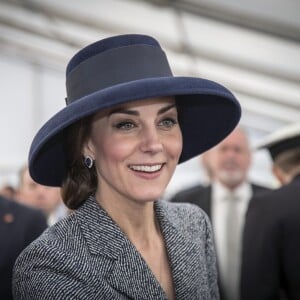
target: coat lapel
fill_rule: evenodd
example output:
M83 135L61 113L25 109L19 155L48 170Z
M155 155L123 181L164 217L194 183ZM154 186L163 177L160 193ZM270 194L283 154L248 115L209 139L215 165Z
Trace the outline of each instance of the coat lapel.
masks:
M199 257L200 249L187 235L183 235L178 228L174 224L174 220L170 219L169 220L167 204L161 201L156 203L156 214L163 232L171 266L175 291L176 295L176 299L186 299L187 295L192 295L199 291L199 282L201 279L201 274L205 274L208 270L202 270L200 266L198 268L194 266L199 265Z
M119 294L135 299L166 299L165 293L141 255L123 233L119 227L97 203L93 197L91 197L78 209L77 214L83 234L85 238L90 251L94 255L106 258L105 262L106 266L106 274L103 275L108 284ZM199 278L208 271L200 268L194 267L199 264L199 253L204 246L196 245L188 236L184 236L176 226L173 219L168 217L168 209L167 204L162 201L155 202L156 215L161 227L164 237L172 271L174 286L177 299L185 299L186 296L192 294L199 289Z
M108 279L109 284L122 293L133 299L146 299L144 300L153 299L166 299L165 294L159 283L144 260L140 254L132 244L128 241L124 246L123 250L119 257L115 262L111 273Z
M77 214L83 234L85 238L90 251L94 255L107 258L106 274L103 275L106 279L108 285L119 294L125 295L129 298L136 299L166 299L165 293L148 266L140 254L120 229L119 227L97 203L93 197L91 197L78 209Z

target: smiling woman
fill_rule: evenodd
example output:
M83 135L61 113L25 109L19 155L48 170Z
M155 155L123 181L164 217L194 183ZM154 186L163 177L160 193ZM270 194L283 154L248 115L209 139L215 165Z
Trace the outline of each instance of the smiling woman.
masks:
M174 99L169 99L160 98L140 101L127 104L123 109L103 117L94 119L92 126L91 137L84 148L85 155L91 155L95 160L95 164L98 171L99 185L96 195L102 204L105 200L108 206L113 201L118 201L119 195L134 201L154 201L160 198L164 191L175 169L180 157L182 146L182 139L180 130L177 119L177 112ZM122 198L119 205L126 203Z
M158 42L151 37L142 35L124 35L101 40L83 49L72 58L67 68L67 106L50 119L40 130L32 142L29 158L30 174L36 181L45 185L62 187L63 200L68 207L74 209L74 213L50 228L21 254L15 266L13 286L15 299L219 299L218 293L215 255L210 224L206 215L199 208L186 204L177 204L158 201L163 194L178 164L191 158L214 146L231 132L240 119L240 107L234 96L224 87L214 82L199 78L173 77L166 57Z

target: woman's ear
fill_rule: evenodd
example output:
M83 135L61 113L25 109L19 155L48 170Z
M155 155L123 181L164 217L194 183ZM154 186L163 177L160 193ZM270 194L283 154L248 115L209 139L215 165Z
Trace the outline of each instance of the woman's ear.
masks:
M88 157L87 156L94 160L95 155L93 141L92 143L91 139L88 139L84 144L82 149L82 153L84 157Z

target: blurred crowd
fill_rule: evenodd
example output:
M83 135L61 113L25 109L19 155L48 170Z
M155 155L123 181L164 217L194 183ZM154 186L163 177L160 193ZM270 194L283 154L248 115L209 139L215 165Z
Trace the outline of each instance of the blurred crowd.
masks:
M18 186L16 188L9 185L4 185L0 191L0 236L1 240L0 249L0 299L8 300L12 299L11 287L12 271L14 263L16 259L23 249L27 246L43 232L48 227L54 224L65 216L69 214L69 211L63 203L60 193L60 188L44 186L36 183L30 176L27 164L20 169Z
M69 213L66 207L63 203L60 193L60 188L56 187L50 187L38 184L31 177L29 173L28 166L24 165L19 171L18 182L18 186L14 187L8 184L4 184L0 189L0 195L6 198L21 204L40 210L46 217L48 226L52 225Z

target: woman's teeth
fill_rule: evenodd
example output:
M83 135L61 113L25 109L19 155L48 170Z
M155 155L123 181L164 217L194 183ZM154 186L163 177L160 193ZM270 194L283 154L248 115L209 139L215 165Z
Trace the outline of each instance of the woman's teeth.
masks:
M144 172L149 172L149 173L158 171L162 168L162 164L159 164L155 165L132 165L128 166L131 167L129 168L135 171Z

